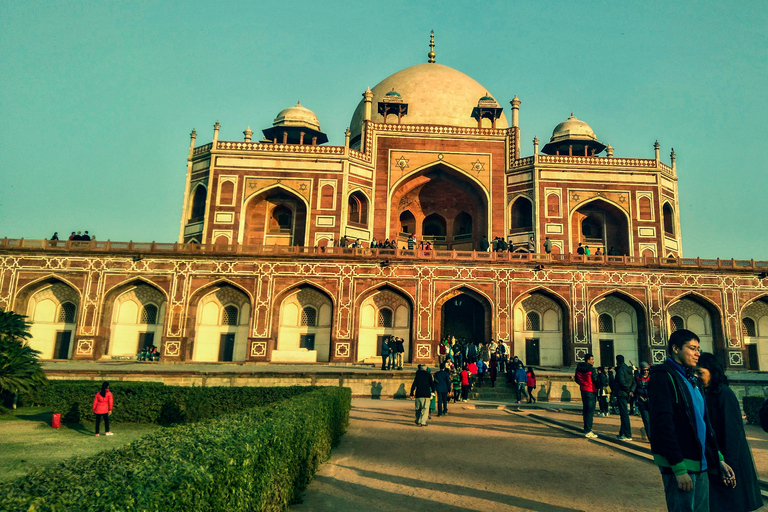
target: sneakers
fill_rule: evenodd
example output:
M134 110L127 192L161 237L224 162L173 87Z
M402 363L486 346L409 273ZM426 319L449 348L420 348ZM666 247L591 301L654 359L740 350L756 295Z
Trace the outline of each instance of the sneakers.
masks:
M111 432L106 432L105 435L107 436L111 436L114 434Z
M100 437L98 436L101 434L97 433L95 435L96 437Z
M598 438L598 435L591 431L585 434L586 439L587 438L593 439Z
M618 436L617 440L629 441L633 441L633 438L624 436Z

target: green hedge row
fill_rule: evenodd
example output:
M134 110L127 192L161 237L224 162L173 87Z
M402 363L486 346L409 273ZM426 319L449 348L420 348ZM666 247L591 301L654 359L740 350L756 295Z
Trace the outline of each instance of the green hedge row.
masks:
M765 401L765 397L753 396L745 396L742 400L744 412L748 423L753 424L759 424L760 422L759 413L760 409Z
M83 459L72 459L53 468L34 471L25 477L0 487L0 509L32 512L118 510L163 511L174 510L217 511L228 510L283 511L308 484L319 464L329 457L331 448L339 441L348 424L351 396L349 388L323 387L278 403L194 424L174 426L120 448Z
M114 405L111 421L168 424L202 420L252 407L265 405L306 392L310 387L199 387L167 386L161 383L141 382L115 382L109 383ZM100 389L101 382L91 381L50 381L49 385L42 387L32 395L21 395L21 405L47 407L62 415L62 422L76 423L84 419L93 420L92 406L95 395Z

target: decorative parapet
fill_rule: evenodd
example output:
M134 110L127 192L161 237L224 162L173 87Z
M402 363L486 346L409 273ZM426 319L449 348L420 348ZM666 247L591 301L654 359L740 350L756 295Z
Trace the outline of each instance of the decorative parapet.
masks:
M345 152L345 147L341 146L314 145L294 144L253 143L244 142L218 141L216 148L219 150L233 150L246 151L269 152L294 153L326 154L337 155L343 155Z
M383 131L430 134L453 135L492 136L498 136L505 137L512 134L513 128L496 129L490 128L462 127L438 125L420 125L372 123L371 121L370 126L377 131Z
M654 159L599 157L558 155L538 155L538 164L547 164L582 165L593 167L611 167L646 168L657 169L674 178L675 174L671 167ZM512 168L522 167L534 164L534 157L526 157L515 160L511 165Z
M208 143L208 144L194 148L193 152L193 156L202 154L206 153L210 151L212 147L212 143Z

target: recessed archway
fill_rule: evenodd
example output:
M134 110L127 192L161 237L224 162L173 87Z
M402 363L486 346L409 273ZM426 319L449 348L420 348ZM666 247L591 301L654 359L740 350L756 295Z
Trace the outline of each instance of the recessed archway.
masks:
M242 243L246 245L305 245L305 240L307 217L307 206L305 201L293 192L281 186L277 186L262 192L249 199L245 206L243 216L244 220L241 232Z
M623 355L627 362L631 361L637 366L643 361L655 364L664 361L652 360L647 337L647 319L644 307L634 298L618 291L614 291L603 295L593 302L590 312L590 332L592 344L592 351L599 366L615 366L615 355Z
M580 243L589 247L593 255L598 249L602 249L603 254L620 255L632 255L632 246L630 237L629 222L626 212L611 202L603 199L596 199L579 206L571 215L571 243L574 248Z
M490 301L482 294L466 286L462 286L451 291L441 297L437 303L440 313L440 340L448 336L455 336L457 340L477 343L490 341L492 337L492 307Z
M719 309L707 299L695 293L689 293L673 300L667 308L667 320L668 332L673 332L678 325L679 320L673 323L672 318L682 319L683 327L699 335L702 352L710 352L715 354L722 363L726 365L725 356L725 342L723 331L722 317Z

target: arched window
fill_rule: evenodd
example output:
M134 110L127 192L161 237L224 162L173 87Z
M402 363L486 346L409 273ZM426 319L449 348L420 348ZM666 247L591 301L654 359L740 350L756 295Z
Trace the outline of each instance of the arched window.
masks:
M536 312L528 312L526 319L526 331L541 331L540 315Z
M472 235L472 219L471 215L466 212L460 212L454 220L453 232L454 236L468 235Z
M61 304L58 318L58 322L63 323L75 323L76 315L76 307L72 302L66 302Z
M609 315L604 313L599 315L598 321L599 333L614 333L613 318Z
M311 326L313 327L317 325L317 312L315 308L311 307L305 307L302 309L301 320L301 326Z
M393 313L391 309L385 308L380 308L378 314L378 327L393 327Z
M269 233L290 233L292 228L293 218L293 210L286 205L280 204L273 209L270 218Z
M744 318L742 321L742 332L744 336L753 337L757 337L755 321L750 318Z
M410 211L406 210L400 214L400 229L402 233L406 233L411 234L415 233L415 225L416 223L414 215Z
M221 205L232 205L234 201L234 182L228 180L223 182L220 189L219 196L219 200Z
M424 219L422 227L422 237L444 237L446 234L446 223L444 218L437 214L431 214Z
M682 329L685 329L685 324L683 319L679 316L672 316L670 320L670 324L671 332Z
M222 321L222 325L238 325L238 309L236 306L230 305L224 308L223 312Z
M332 209L334 201L334 187L328 183L321 188L320 207L322 209Z
M356 224L362 226L367 226L368 214L368 203L367 199L363 193L358 190L349 196L348 207L348 219L349 223Z
M671 237L675 237L675 229L674 214L672 208L669 203L665 203L663 207L663 222L665 235Z
M141 317L140 324L146 324L153 325L157 323L157 318L158 310L157 306L150 304L143 306L141 313Z
M597 219L591 216L589 216L582 221L582 234L584 238L595 239L602 239L602 223Z
M531 231L533 228L533 207L531 202L526 198L521 197L514 201L511 210L511 232L520 232Z
M205 214L207 190L205 186L200 185L195 188L191 205L189 222L192 223L203 221Z

